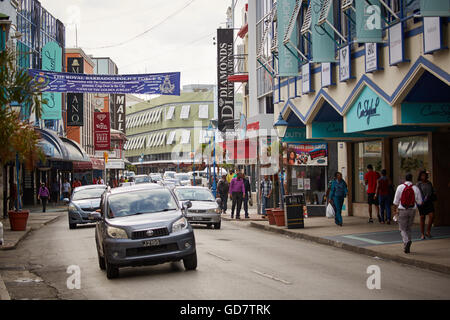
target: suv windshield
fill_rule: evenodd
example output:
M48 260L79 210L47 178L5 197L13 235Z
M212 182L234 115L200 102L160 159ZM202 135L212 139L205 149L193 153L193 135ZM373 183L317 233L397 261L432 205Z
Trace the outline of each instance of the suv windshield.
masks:
M185 188L187 189L179 189L175 190L175 192L177 196L180 201L185 201L189 200L194 201L215 201L213 194L208 190L204 189Z
M79 200L96 198L100 198L104 191L105 191L106 187L102 188L95 188L79 190L79 191L73 193L72 200L74 201Z
M180 174L176 175L176 177L177 179L182 181L186 180L190 180L190 176L187 174Z
M146 183L150 182L150 178L147 176L136 176L134 182L137 184L142 183Z
M171 193L168 189L159 189L151 190L145 189L147 190L138 190L131 192L115 194L109 196L108 199L109 210L108 217L110 218L128 216L139 214L160 212L167 211L178 210L177 203Z

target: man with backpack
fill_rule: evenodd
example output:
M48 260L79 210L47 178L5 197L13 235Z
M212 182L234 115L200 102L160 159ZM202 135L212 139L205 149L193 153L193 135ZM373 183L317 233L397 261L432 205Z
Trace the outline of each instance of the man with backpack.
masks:
M405 178L406 182L398 186L395 194L393 203L396 207L396 214L398 214L398 220L399 228L403 240L404 248L404 253L410 253L411 241L411 229L413 224L417 206L422 204L422 200L420 191L417 186L413 185L412 180L412 174L407 174Z

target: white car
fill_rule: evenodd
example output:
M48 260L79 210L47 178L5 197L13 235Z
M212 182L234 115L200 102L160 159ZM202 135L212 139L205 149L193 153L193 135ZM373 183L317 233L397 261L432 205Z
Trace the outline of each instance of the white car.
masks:
M175 176L175 180L176 178L179 182L181 186L190 186L191 184L192 175L191 175L188 173L176 173Z
M176 172L174 171L165 171L163 176L163 180L170 179L175 179L175 176Z

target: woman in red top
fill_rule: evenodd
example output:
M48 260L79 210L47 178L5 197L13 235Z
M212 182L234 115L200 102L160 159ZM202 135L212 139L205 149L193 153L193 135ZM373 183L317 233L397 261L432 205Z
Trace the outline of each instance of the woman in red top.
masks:
M369 223L373 223L372 214L372 205L375 205L376 210L379 221L381 222L381 220L379 214L379 204L378 200L376 196L376 190L377 182L380 177L379 173L373 170L373 165L369 164L368 163L367 168L368 171L364 176L365 183L367 187L368 202L369 208Z

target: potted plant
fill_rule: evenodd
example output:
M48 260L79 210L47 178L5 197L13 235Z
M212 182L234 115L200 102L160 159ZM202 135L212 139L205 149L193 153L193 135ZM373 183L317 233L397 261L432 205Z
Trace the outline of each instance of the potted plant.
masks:
M0 167L15 160L17 169L17 175L19 175L19 164L24 163L27 169L32 170L37 160L45 158L41 150L38 145L39 135L30 124L20 119L20 106L29 106L31 112L35 112L37 118L41 118L41 103L47 103L45 99L41 101L41 93L38 86L33 79L28 73L26 69L20 68L16 66L15 52L9 48L0 52L0 141L8 142L0 148ZM29 210L22 210L21 209L8 211L12 231L21 231L26 229L26 224L29 214ZM19 195L17 191L12 189L10 193L19 205ZM15 111L15 106L19 106L19 112ZM11 185L14 186L13 180L10 180Z
M282 227L286 225L285 222L285 217L284 210L279 208L277 208L272 210L272 213L274 217L276 225L280 227Z

